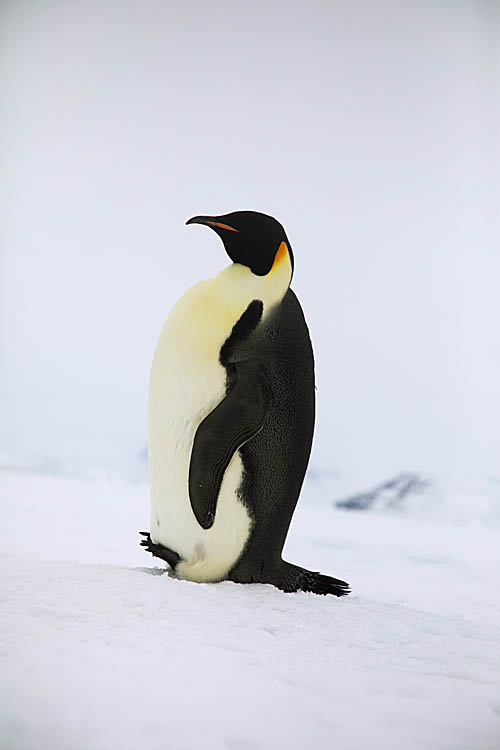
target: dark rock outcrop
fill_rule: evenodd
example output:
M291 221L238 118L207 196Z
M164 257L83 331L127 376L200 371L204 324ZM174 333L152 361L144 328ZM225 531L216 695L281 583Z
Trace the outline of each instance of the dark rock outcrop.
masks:
M412 496L421 495L432 485L431 481L413 473L402 473L397 476L385 482L366 492L360 493L335 501L335 507L350 510L391 509L400 508L402 504Z

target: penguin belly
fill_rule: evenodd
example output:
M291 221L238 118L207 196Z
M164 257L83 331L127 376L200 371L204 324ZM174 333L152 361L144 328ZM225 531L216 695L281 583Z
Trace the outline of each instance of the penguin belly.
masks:
M216 309L211 291L213 279L196 285L183 295L170 314L160 335L152 366L149 394L149 462L151 489L151 540L176 552L181 558L174 571L179 578L200 582L222 580L239 558L250 534L251 519L238 494L243 474L243 466L239 450L235 452L226 470L219 493L214 524L208 529L202 529L192 510L188 488L189 469L194 437L199 424L224 399L226 391L226 371L219 361L220 350L234 321L230 319L234 311Z

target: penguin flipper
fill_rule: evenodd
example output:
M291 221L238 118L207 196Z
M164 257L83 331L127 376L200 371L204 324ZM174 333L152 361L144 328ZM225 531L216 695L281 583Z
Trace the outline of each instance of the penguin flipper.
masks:
M215 518L217 500L224 474L234 453L261 430L270 405L270 392L262 365L254 359L234 362L235 383L231 391L199 425L195 435L189 469L189 494L192 508L198 523L206 530L212 526Z

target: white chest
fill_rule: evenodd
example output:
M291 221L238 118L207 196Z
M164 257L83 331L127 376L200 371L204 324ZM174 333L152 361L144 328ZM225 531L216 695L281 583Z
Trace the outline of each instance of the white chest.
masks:
M220 349L237 321L252 300L261 299L264 304L264 315L282 297L290 282L291 266L286 264L272 277L256 277L245 267L234 264L213 279L199 283L185 293L173 309L162 330L155 354L151 374L149 396L149 459L151 490L151 537L154 542L163 544L178 553L182 559L175 571L180 577L197 581L222 580L240 556L251 530L251 518L238 496L243 470L240 454L236 452L227 467L218 497L214 523L210 529L203 529L198 523L191 508L188 487L190 458L195 434L199 424L226 395L226 371L219 361Z
M193 580L218 580L224 577L240 555L249 533L251 524L247 511L237 498L243 468L239 454L235 454L226 471L218 498L215 522L209 530L200 527L192 511L188 491L188 479L191 450L198 425L225 396L226 373L219 361L219 351L228 334L228 322L207 310L203 285L198 285L181 299L164 326L156 350L151 373L149 397L149 458L151 489L151 535L153 540L176 551L184 561L176 571L181 577Z

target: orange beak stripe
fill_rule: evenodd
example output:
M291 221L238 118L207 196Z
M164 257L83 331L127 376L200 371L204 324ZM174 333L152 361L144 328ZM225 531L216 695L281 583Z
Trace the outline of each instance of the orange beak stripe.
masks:
M230 226L223 223L211 221L207 221L206 224L235 232L239 232L240 231Z

